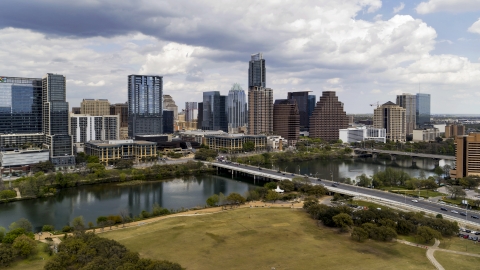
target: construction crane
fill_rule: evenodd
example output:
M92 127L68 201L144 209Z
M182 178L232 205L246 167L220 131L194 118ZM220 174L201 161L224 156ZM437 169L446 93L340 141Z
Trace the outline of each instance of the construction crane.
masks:
M378 100L376 103L372 104L369 105L373 107L374 106L376 106L377 108L380 107L380 103Z

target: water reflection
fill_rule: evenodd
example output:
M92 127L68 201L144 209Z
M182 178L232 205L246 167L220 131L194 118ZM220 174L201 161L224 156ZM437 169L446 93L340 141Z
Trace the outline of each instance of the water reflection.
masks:
M225 194L236 192L242 194L255 187L247 182L230 179L221 176L211 175L198 176L164 182L151 182L139 185L121 186L114 184L106 184L91 186L84 186L79 188L63 190L55 197L24 201L0 205L0 226L7 227L11 223L23 217L31 221L34 226L38 231L43 224L51 224L60 229L67 224L75 217L82 215L87 223L90 221L95 223L97 216L116 214L125 209L132 215L137 215L143 210L151 211L154 203L168 209L190 208L196 206L203 206L207 198L213 194L221 192Z

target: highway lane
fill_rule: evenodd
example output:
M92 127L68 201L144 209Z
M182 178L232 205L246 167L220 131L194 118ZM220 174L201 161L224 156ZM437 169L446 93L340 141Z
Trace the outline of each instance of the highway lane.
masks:
M379 190L361 187L345 184L338 184L337 189L348 191L379 198L393 201L411 206L425 209L445 216L449 216L478 224L480 227L480 219L475 219L470 216L474 215L480 217L480 212L467 210L467 217L458 214L464 212L465 214L465 208L455 207L457 206L444 205L415 198ZM266 173L278 176L281 176L290 180L298 176L306 178L313 184L321 184L328 188L335 182L325 179L319 180L309 176L295 174L291 172L277 172L279 171L265 168L259 168L255 166L251 166L242 164L215 162L213 162L227 168L234 169L239 167L244 169L248 169L253 172ZM412 199L417 199L419 202L412 202ZM457 214L450 211L454 210L460 213ZM445 211L441 210L442 207L448 209Z

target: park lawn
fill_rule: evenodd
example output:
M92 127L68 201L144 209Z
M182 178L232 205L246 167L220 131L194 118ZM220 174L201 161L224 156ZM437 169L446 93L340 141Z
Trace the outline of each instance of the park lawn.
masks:
M103 233L99 236L117 240L131 250L139 252L142 257L167 260L179 263L188 269L272 269L340 269L411 269L435 269L425 256L425 250L393 242L380 242L368 240L363 243L352 241L348 234L339 234L338 230L319 226L302 210L274 208L241 208L214 214L171 218L133 228Z
M38 242L38 247L37 245L38 253L30 258L16 261L8 267L4 269L8 270L34 270L43 269L45 264L49 260L50 256L46 253L43 250L44 246L48 244Z
M392 191L393 193L402 194L400 195L405 194L411 196L419 196L425 198L435 197L442 196L447 196L447 194L446 194L431 190L420 190L420 192L417 190L401 190L397 191Z
M390 209L390 208L384 205L379 204L371 202L358 200L353 201L353 203L354 205L365 206L369 208L370 209L374 209L378 208L385 209Z
M403 235L398 235L397 238L403 240L411 242L417 244L425 246L432 246L434 243L433 239L432 241L431 239L430 243L426 243L417 238L415 235L407 235L409 236Z
M480 244L479 242L475 243L474 241L457 237L453 237L449 238L445 238L441 240L440 239L440 243L439 248L447 249L449 250L465 252L477 254L480 254Z
M478 269L480 262L480 258L471 256L468 256L439 251L435 251L434 256L437 261L447 270L467 270Z

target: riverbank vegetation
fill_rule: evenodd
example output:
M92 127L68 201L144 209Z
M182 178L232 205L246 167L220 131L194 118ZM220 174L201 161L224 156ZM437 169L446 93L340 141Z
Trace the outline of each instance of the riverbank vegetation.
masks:
M144 168L125 168L126 164L120 163L121 168L115 168L107 169L103 164L97 163L88 163L82 168L75 172L62 172L50 173L38 172L31 176L21 177L13 182L13 186L18 188L23 198L35 198L39 197L52 196L56 194L57 189L76 187L76 186L102 183L136 181L156 181L170 179L176 177L195 175L213 171L201 162L189 161L183 164L167 165L154 165Z
M351 232L351 237L357 241L361 242L367 239L385 241L389 241L397 237L397 235L414 236L418 241L426 244L432 242L435 238L450 237L456 235L459 229L458 224L441 218L432 218L421 212L406 212L394 211L387 208L381 209L372 208L366 209L353 208L347 205L331 206L320 204L312 198L308 204L304 204L305 209L313 219L320 221L324 226L339 228L340 232Z

